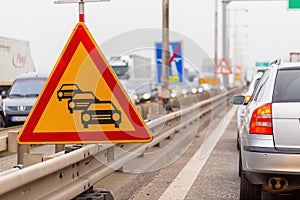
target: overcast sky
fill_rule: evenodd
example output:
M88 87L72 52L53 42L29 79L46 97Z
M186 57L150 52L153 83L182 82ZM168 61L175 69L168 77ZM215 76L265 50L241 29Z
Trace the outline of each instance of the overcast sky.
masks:
M231 23L231 47L233 52L233 44L236 44L235 54L243 58L241 61L248 67L255 64L255 61L269 61L277 57L282 57L287 58L290 51L300 51L300 30L299 25L300 11L287 11L287 1L249 2L231 2L229 7ZM30 41L31 51L34 62L38 69L51 70L55 64L74 27L78 21L78 4L66 4L62 5L54 4L52 0L7 0L1 2L0 23L0 36ZM90 3L85 5L86 20L86 24L101 49L101 44L119 34L137 29L146 28L160 28L162 25L162 0L111 0L111 2L101 3ZM214 16L215 0L170 0L170 29L187 36L203 48L212 59L214 55ZM221 55L221 25L219 25L219 58ZM219 0L219 23L221 23L221 0ZM248 12L246 12L236 9L248 9Z

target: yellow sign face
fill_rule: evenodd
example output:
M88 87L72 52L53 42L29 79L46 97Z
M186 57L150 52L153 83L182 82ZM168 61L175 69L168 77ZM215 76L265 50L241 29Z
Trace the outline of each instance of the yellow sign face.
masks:
M239 73L235 73L235 79L236 81L240 81L241 79L241 74Z
M18 139L20 143L84 143L107 142L149 142L152 138L142 119L138 114L123 88L83 23L78 23L63 52L51 74L37 102L22 129Z
M219 84L219 79L217 78L200 78L199 81L200 84Z
M69 132L77 131L81 132L86 131L87 127L91 131L112 131L116 130L130 131L134 130L128 117L121 113L125 113L121 106L120 106L113 93L109 88L106 82L85 49L80 43L64 74L55 89L56 93L53 93L41 117L34 130L36 133L49 131L50 132L54 132L58 130ZM121 119L119 124L112 119L110 124L109 119L103 124L100 119L96 126L92 120L86 122L83 118L84 113L90 113L94 115L99 111L106 112L120 111ZM68 90L73 90L74 95L68 98L63 98L67 93ZM98 104L108 107L100 109L94 109L94 104ZM103 122L105 117L99 114L98 118L103 118ZM111 101L111 103L101 103L106 101ZM61 94L62 100L57 96ZM69 88L73 86L74 88Z
M169 76L169 82L174 83L179 82L179 76Z

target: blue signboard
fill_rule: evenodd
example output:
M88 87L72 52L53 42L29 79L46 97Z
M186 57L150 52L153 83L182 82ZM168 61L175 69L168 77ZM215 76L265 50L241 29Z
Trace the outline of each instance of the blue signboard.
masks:
M182 51L182 42L170 42L169 45L169 82L172 83L182 83L183 81L183 70ZM156 43L156 53L157 73L157 79L158 83L161 83L162 71L162 43Z

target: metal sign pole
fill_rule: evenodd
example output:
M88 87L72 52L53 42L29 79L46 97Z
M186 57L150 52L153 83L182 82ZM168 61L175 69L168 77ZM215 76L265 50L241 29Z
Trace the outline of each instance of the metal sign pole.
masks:
M79 2L79 20L80 22L84 22L84 1L82 0Z

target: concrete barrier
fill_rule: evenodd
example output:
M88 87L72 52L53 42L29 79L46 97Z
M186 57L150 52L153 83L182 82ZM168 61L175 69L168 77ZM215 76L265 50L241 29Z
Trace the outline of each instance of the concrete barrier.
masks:
M0 139L0 153L2 151L6 151L7 149L7 138L9 137L5 136L1 136Z
M23 163L24 167L27 167L38 163L43 161L43 154L35 153L37 154L32 154L24 153L23 158Z
M8 134L8 151L12 153L16 153L18 148L17 138L19 133L19 131L9 131Z

